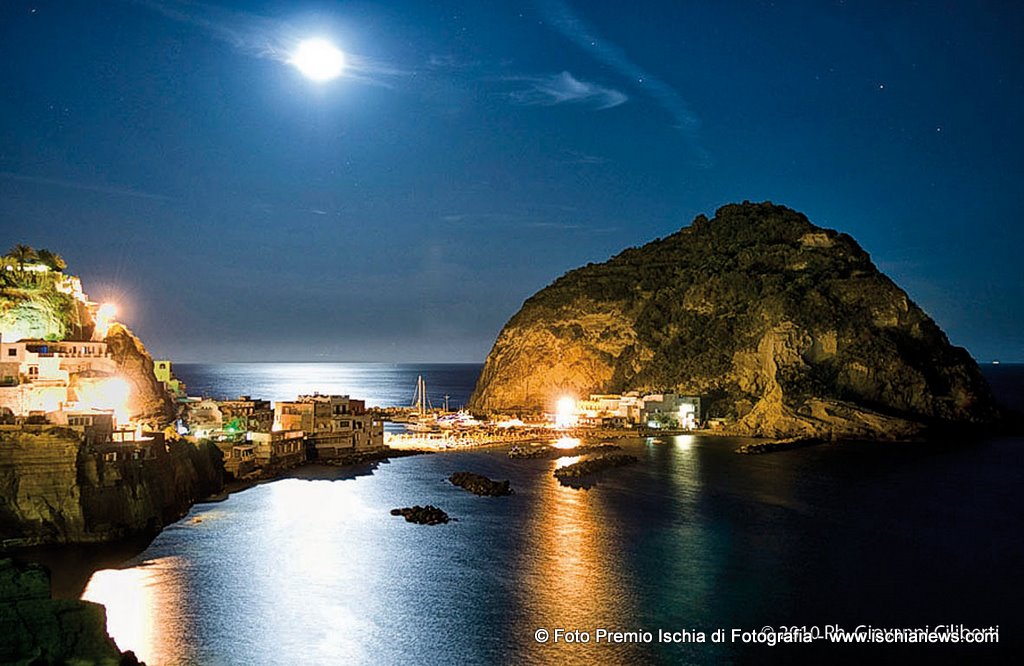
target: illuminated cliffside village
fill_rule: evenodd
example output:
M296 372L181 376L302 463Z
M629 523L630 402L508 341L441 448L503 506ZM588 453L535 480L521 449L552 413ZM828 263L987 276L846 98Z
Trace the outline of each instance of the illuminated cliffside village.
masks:
M3 257L4 294L22 298L34 292L59 293L79 323L55 337L51 327L53 316L29 301L7 301L0 328L0 430L33 433L43 442L47 428L59 426L73 433L104 461L145 460L164 454L167 438L213 441L223 453L225 470L240 479L312 461L349 460L385 450L384 418L405 422L407 434L388 435L390 446L412 448L443 448L536 438L546 429L633 428L691 430L703 426L700 397L663 393L596 394L580 400L567 395L558 400L553 412L537 416L532 424L516 419L479 421L468 414L428 410L422 377L418 383L417 409L391 408L368 411L364 402L345 395L300 395L293 401L276 402L244 396L229 401L188 396L184 384L174 376L170 360L152 361L152 376L148 376L150 359L140 347L135 356L145 378L125 372L122 358L115 359L108 341L117 310L111 305L89 301L77 277L63 274L60 256L48 254L48 262ZM157 405L168 405L168 412L156 407L157 418L139 406L138 386L151 385ZM172 413L177 414L173 426L162 428Z
M25 247L21 257L4 256L1 271L5 298L0 333L0 430L27 435L41 445L54 439L48 435L56 425L66 434L75 433L88 450L104 461L145 460L165 454L167 437L211 440L223 451L225 469L238 479L270 469L287 468L311 459L330 461L383 450L383 423L367 412L364 401L336 395L301 395L294 401L275 403L243 396L233 401L187 397L184 385L174 377L168 360L152 363L152 377L133 375L122 367L123 358L115 358L107 339L116 313L114 306L89 301L78 278L62 274L63 260L47 252L49 262L38 261L39 253ZM68 319L86 323L65 328L60 340L54 332L54 294ZM161 407L172 400L178 417L173 427L159 428L169 419ZM135 351L136 367L149 368L149 359L143 351ZM148 385L155 394L149 406L136 392ZM159 395L161 384L168 396Z

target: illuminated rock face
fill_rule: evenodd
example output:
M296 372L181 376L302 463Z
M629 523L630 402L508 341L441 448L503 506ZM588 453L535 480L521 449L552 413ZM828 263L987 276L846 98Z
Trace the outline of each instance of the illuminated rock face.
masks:
M952 346L934 321L876 267L852 237L813 225L803 215L778 205L747 203L722 207L711 220L699 215L692 225L668 237L623 252L607 262L571 271L529 299L503 328L488 358L470 405L477 410L542 409L551 411L560 395L668 390L704 396L707 416L731 419L733 433L772 436L811 435L830 437L903 438L917 434L925 423L992 423L999 415L977 365L964 349Z
M128 411L135 420L150 422L157 426L165 425L174 419L176 411L173 399L160 382L155 377L153 360L140 340L125 326L115 323L110 328L105 340L108 346L108 350L118 367L118 374L129 383Z

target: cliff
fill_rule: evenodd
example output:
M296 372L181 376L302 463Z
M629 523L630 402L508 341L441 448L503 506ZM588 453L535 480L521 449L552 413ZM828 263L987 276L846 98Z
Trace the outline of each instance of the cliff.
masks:
M106 460L103 454L86 445L82 434L72 429L55 426L0 426L0 550L43 544L111 541L139 534L155 534L164 526L184 516L195 501L222 489L221 454L214 444L206 443L197 446L183 440L152 447L150 454L140 460L122 454L117 460Z
M129 382L131 389L129 396L128 407L134 419L151 423L154 427L160 427L173 421L176 415L176 408L172 397L160 382L155 378L153 360L138 337L122 324L116 322L110 326L105 339L109 352L118 365L118 372Z
M973 359L964 349L952 346L935 322L873 264L867 253L848 235L813 225L803 214L770 203L721 207L712 220L702 216L675 234L625 251L606 262L573 270L527 300L501 331L487 359L470 405L477 410L551 409L558 395L672 390L704 397L705 415L732 419L731 432L742 435L901 439L917 435L929 425L990 423L999 417L994 400Z

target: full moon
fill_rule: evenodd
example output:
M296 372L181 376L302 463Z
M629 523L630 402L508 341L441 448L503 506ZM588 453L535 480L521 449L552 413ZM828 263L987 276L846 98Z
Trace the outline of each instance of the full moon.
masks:
M331 43L325 39L315 38L301 42L289 61L304 75L309 79L319 82L327 81L339 77L345 66L345 58L343 53Z

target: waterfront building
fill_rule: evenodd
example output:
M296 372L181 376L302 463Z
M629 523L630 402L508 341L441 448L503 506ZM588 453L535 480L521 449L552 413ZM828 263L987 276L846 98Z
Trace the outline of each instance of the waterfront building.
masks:
M686 429L697 428L701 421L700 398L695 396L685 396L674 393L647 394L643 398L643 405L640 416L640 422L652 428L667 427L678 427Z
M306 460L305 443L305 433L301 430L277 430L269 433L255 432L247 432L247 438L254 448L255 461L258 466L263 467L279 468L290 467L301 463Z
M255 452L256 446L250 443L244 444L234 444L225 455L224 460L224 467L226 472L238 479L242 478L256 470L256 456Z
M314 395L300 395L296 401L275 403L274 428L278 430L300 430L305 431L311 454L322 459L329 459L349 454L383 449L383 423L366 412L365 401L352 399L346 395Z

